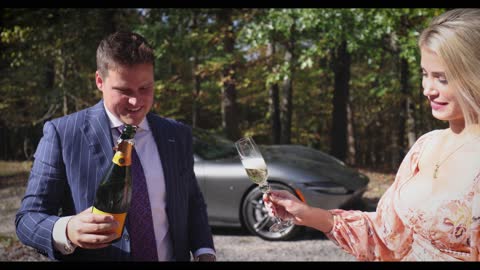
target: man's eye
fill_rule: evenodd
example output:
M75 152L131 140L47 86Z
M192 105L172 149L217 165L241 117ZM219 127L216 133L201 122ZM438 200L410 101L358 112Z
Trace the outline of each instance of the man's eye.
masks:
M126 94L128 91L125 89L117 89L115 90L122 94Z

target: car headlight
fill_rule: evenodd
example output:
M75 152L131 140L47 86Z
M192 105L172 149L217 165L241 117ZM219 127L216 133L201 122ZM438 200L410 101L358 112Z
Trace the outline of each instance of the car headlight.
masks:
M313 182L311 183L305 183L303 184L307 190L309 190L315 192L333 195L342 195L352 193L352 192L347 189L343 186L332 182Z

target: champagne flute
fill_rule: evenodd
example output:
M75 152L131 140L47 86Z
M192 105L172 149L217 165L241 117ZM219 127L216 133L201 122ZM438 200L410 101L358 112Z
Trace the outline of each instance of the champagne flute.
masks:
M251 137L244 137L235 142L235 145L241 160L242 164L245 169L248 176L251 181L258 185L262 193L267 194L271 189L269 184L267 180L268 178L268 173L267 166L259 148ZM273 219L274 223L269 229L270 232L280 232L292 226L293 222L290 220L283 220L275 216L271 218Z

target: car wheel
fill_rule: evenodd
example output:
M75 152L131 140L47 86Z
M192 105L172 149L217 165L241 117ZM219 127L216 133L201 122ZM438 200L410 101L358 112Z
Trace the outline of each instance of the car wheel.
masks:
M273 219L269 215L263 201L263 195L257 185L255 188L251 189L242 202L242 223L250 232L266 240L276 241L277 240L288 240L297 236L303 228L296 225L293 225L281 232L270 232L269 230L270 226L274 223ZM286 190L293 193L291 189L283 184L271 183L271 188L274 189Z

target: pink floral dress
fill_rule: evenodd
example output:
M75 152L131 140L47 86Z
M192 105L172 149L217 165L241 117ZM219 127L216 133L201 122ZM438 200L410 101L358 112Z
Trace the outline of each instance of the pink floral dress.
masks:
M478 257L471 254L477 250L470 247L478 247L477 234L473 234L472 215L472 202L475 198L475 211L480 207L479 203L480 193L479 187L480 175L480 161L478 171L466 192L437 199L428 197L428 203L416 205L406 203L400 192L402 185L414 177L419 171L418 164L424 145L441 130L435 130L420 137L405 157L399 169L394 182L380 199L376 212L367 212L336 209L330 210L334 217L333 229L325 235L332 241L359 260L366 261L442 261L471 260ZM430 196L425 194L418 194L415 196Z

